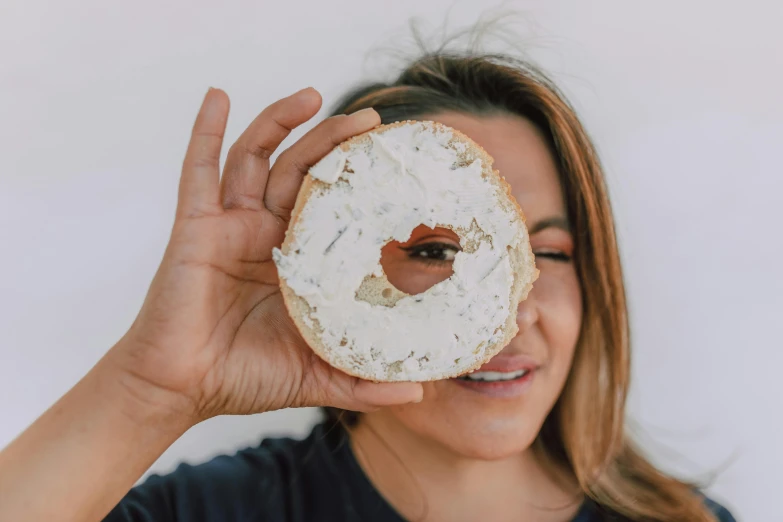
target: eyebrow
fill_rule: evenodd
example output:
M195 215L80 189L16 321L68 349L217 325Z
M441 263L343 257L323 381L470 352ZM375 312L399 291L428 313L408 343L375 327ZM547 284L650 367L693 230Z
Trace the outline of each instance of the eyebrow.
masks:
M563 216L553 216L538 221L532 224L529 228L529 234L533 235L546 229L551 228L555 228L560 229L566 232L570 232L571 230L568 220Z

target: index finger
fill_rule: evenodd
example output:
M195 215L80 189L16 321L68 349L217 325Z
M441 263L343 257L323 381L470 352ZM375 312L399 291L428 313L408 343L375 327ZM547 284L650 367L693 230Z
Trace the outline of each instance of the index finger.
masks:
M366 108L347 116L343 115L334 116L323 121L304 135L300 140L281 153L271 171L264 196L265 206L275 215L287 221L294 206L301 183L308 170L336 146L351 137L374 128L382 122L379 115L373 108Z

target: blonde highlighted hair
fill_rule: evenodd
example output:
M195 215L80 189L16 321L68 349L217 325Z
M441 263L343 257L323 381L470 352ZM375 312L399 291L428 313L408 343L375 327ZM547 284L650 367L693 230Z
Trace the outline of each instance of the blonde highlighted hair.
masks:
M426 54L406 67L394 82L369 84L347 94L333 111L337 115L372 106L386 123L445 112L459 112L477 115L507 112L528 119L545 134L557 162L575 245L574 261L583 290L584 310L580 334L571 371L562 394L544 424L537 441L547 453L571 471L583 493L605 511L621 519L637 521L716 521L702 496L690 485L665 475L644 458L625 435L625 404L629 386L630 366L629 328L625 293L612 213L602 170L595 148L569 103L547 76L529 62L505 55L447 52L443 50ZM355 422L357 415L332 409L326 412L332 420Z

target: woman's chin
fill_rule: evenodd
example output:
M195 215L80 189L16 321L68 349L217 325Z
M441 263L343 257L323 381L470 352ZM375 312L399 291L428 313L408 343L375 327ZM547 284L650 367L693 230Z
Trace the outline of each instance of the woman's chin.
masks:
M524 410L508 411L489 411L469 405L459 408L454 408L447 404L437 404L441 401L434 401L430 403L426 400L419 404L398 409L394 413L395 421L405 426L407 430L444 448L463 457L487 460L503 459L522 452L529 448L535 439L543 421L535 422L536 415L524 415Z
M547 381L537 377L534 381L508 386L486 386L476 390L472 383L466 384L453 379L424 383L424 399L421 403L397 406L367 415L378 419L383 424L376 426L391 436L394 431L399 436L405 438L412 436L411 443L423 443L428 446L435 445L463 457L487 460L502 459L523 452L529 448L537 436L556 396L545 385Z
M439 430L431 435L456 452L466 457L487 460L493 460L505 458L522 452L529 448L535 439L540 426L531 424L523 419L495 417L484 415L474 415L465 417L464 421L457 423L451 423L448 430Z

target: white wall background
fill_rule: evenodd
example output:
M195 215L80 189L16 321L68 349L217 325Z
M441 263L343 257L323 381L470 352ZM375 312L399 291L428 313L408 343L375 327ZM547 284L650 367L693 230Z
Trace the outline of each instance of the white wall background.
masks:
M532 0L505 4L526 14L521 38L570 95L601 150L613 193L629 287L635 342L634 387L629 411L646 446L665 465L698 480L719 471L709 491L747 521L783 520L783 406L781 317L783 310L782 153L783 131L783 3L778 0L577 1ZM308 84L320 89L329 105L347 85L365 77L367 49L407 41L406 21L414 14L439 25L453 1L430 0L294 2L244 1L210 2L5 0L0 6L0 410L0 447L6 444L81 377L130 325L163 251L172 221L179 167L195 112L208 85L223 87L232 98L229 144L266 104ZM162 457L154 469L165 471L184 458L193 461L258 441L264 434L305 433L316 413L300 409L244 418L219 418L194 428ZM461 1L452 6L452 22L457 26L476 20L482 3Z

